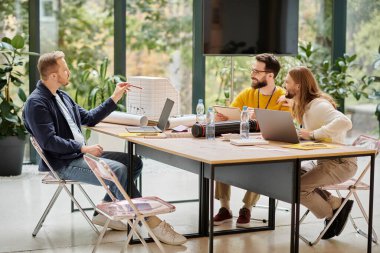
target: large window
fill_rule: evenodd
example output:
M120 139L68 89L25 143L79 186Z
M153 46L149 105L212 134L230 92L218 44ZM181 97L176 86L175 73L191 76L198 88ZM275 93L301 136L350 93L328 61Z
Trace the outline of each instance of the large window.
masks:
M355 76L375 76L377 81L371 86L369 99L363 99L358 102L353 99L353 98L348 101L351 103L380 103L380 39L380 30L379 26L380 22L380 1L376 0L348 0L347 15L347 35L346 42L347 40L346 49L347 53L357 55L356 66L352 74Z
M191 113L192 87L192 5L192 1L174 0L170 0L166 1L160 0L147 1L143 0L128 0L126 17L127 21L127 77L134 76L148 76L169 78L172 85L176 88L180 95L180 113Z

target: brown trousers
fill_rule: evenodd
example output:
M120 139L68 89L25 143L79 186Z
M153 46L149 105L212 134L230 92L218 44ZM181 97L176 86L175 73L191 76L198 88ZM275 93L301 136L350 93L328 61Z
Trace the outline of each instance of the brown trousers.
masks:
M222 199L229 201L230 201L231 191L231 187L230 185L219 182L216 182L215 193L215 198L219 200ZM245 195L243 199L243 203L248 206L252 206L256 204L260 197L260 195L256 193L252 192L246 191Z
M355 175L357 168L357 158L341 158L339 159L330 159L304 162L301 166L301 179L300 200L301 204L308 208L317 218L331 218L333 214L333 210L339 207L341 203L341 199L332 195L327 191L319 189L323 186L338 184L346 181Z

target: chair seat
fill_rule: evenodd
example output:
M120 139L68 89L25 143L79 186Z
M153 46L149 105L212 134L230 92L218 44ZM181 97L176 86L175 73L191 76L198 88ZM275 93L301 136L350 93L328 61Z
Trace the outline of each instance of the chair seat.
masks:
M42 183L47 184L57 184L61 183L70 184L83 184L83 183L73 180L58 180L55 178L49 173L45 175L42 180Z
M322 189L327 190L348 190L354 185L357 180L358 179L352 178L343 183L335 185L329 185L322 187ZM356 184L356 189L363 190L369 190L369 185L362 182L360 182Z
M134 204L139 211L145 216L149 216L161 214L168 213L175 211L175 206L172 205L159 198L154 196L149 196L151 197L147 197L137 198L131 199ZM130 219L134 218L136 216L134 211L130 206L127 200L121 200L119 201L110 202L102 203L97 205L97 210L104 215L109 218L113 220L117 220Z

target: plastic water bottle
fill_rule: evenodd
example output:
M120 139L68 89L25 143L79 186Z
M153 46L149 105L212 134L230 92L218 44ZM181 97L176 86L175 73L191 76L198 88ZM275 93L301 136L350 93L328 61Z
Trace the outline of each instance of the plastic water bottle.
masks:
M201 123L203 123L204 119L204 114L205 108L203 103L203 99L199 99L198 102L197 106L196 107L196 122Z
M240 131L240 135L241 139L248 139L249 137L249 114L247 106L245 106L244 105L243 110L241 113Z
M214 112L212 107L209 107L206 116L206 139L209 140L215 140L215 123Z

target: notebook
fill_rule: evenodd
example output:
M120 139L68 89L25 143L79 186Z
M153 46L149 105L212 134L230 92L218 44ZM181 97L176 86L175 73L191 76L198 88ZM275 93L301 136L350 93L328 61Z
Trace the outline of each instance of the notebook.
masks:
M168 120L174 104L174 101L171 100L167 98L164 106L160 116L159 121L157 126L149 126L135 127L129 126L125 128L131 133L160 133L164 131L168 122Z
M292 143L300 143L300 141L295 127L290 112L274 110L259 109L255 109L256 118L260 127L261 133L264 139L268 140L285 142Z

